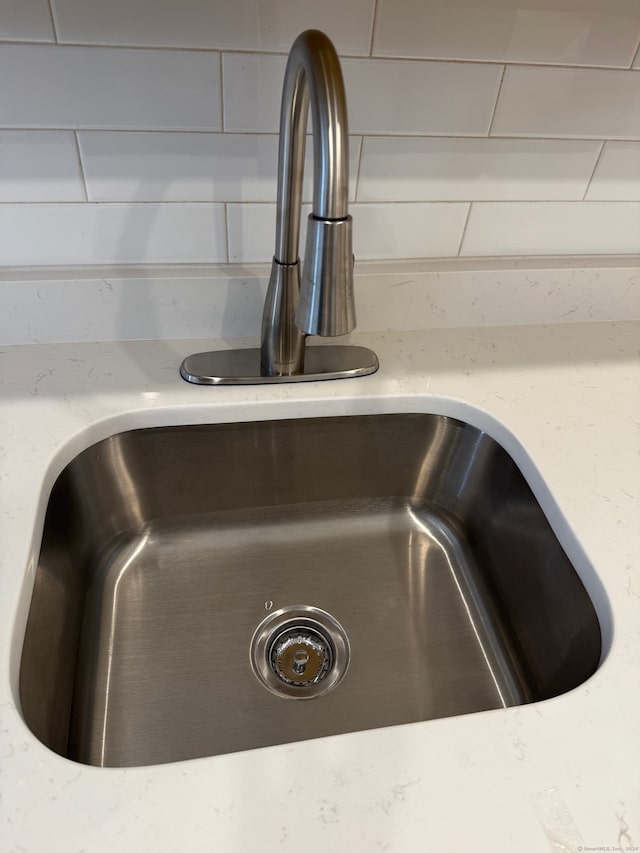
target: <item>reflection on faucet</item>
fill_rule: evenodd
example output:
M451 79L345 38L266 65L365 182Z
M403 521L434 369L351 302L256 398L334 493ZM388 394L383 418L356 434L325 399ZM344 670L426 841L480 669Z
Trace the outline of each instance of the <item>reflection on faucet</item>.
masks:
M368 349L353 346L305 347L306 335L336 336L349 333L356 326L353 287L352 221L348 213L348 127L346 97L340 64L334 46L325 34L310 29L297 37L290 52L284 79L280 125L276 236L276 246L263 314L261 348L196 354L186 358L181 367L182 377L198 384L249 384L341 378L371 374L379 368L376 355ZM304 268L301 276L298 256L304 156L309 104L311 108L314 162L313 205L308 221Z

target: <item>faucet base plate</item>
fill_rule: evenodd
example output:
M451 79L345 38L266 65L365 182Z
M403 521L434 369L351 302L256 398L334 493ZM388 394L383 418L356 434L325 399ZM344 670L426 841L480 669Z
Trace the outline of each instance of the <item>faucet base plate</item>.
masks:
M180 368L181 377L191 383L203 385L249 385L316 381L357 377L374 373L378 370L379 362L375 353L365 347L344 345L306 346L304 372L296 375L263 375L261 368L260 348L223 350L193 354L184 359Z

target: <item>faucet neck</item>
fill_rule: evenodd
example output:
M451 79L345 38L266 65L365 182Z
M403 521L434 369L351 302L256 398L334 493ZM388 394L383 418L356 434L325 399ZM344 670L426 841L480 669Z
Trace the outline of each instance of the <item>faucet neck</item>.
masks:
M252 351L233 350L228 353L204 353L187 358L180 369L184 379L202 384L233 383L232 377L249 377L250 381L295 381L311 378L342 378L376 372L379 363L374 353L361 347L309 347L309 370L305 369L306 339L308 335L333 336L346 335L355 328L355 309L353 287L352 220L348 213L348 127L345 90L338 56L330 40L319 31L309 30L299 36L292 47L286 69L281 110L277 206L276 249L266 294L262 318L259 378L246 365L256 357ZM314 150L313 211L308 220L304 266L302 272L298 256L305 146L309 105L311 105ZM219 377L220 364L228 378Z
M314 152L313 217L325 220L342 220L348 218L348 124L346 98L339 60L332 42L321 31L309 30L302 33L293 44L286 67L281 108L278 179L276 239L275 259L280 265L296 264L298 259L305 146L309 104L311 105Z

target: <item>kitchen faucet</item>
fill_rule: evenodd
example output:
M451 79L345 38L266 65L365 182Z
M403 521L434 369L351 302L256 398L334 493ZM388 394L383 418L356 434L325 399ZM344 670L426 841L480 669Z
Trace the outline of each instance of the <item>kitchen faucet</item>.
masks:
M260 349L223 350L192 355L185 359L180 370L183 379L198 384L252 384L344 378L374 373L378 368L378 359L372 351L358 346L306 346L307 335L334 336L347 334L355 328L353 285L352 219L348 212L348 129L346 95L339 59L330 38L316 30L307 30L296 38L289 55L284 78L280 123L275 253L264 306ZM308 217L305 258L302 270L298 256L305 144L309 106L311 106L314 165L312 214Z

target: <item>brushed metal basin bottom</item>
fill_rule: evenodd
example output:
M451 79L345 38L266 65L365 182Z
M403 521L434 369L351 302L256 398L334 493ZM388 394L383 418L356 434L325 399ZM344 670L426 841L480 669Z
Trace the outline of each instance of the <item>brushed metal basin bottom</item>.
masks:
M130 766L162 763L365 729L494 709L548 698L576 687L595 671L600 657L600 630L591 601L526 482L507 453L488 436L465 423L437 416L417 414L332 418L139 430L114 436L84 451L61 474L50 497L21 665L20 692L25 721L48 747L76 761L101 766ZM292 702L265 689L252 670L249 645L257 627L271 611L304 603L323 609L339 620L348 635L351 653L349 671L333 691L304 702Z

